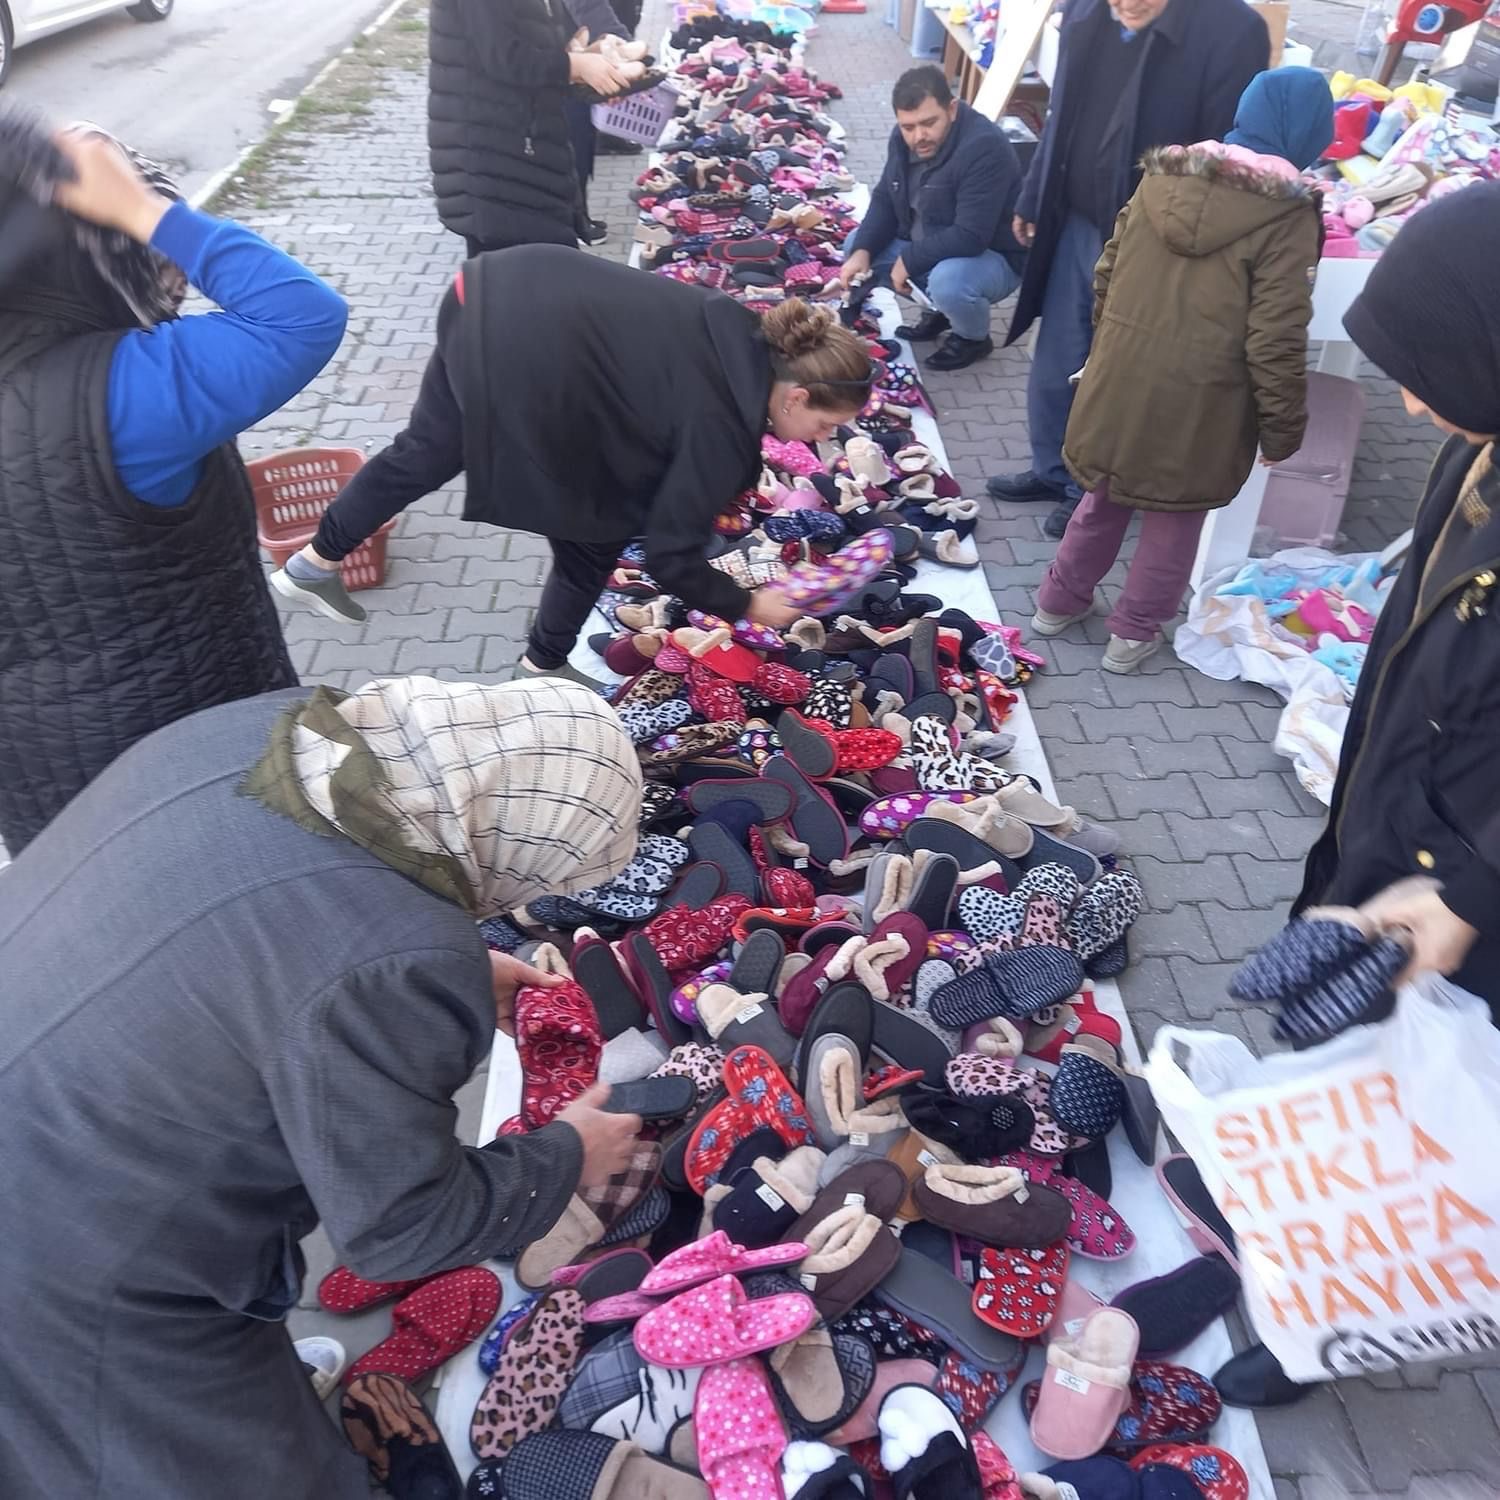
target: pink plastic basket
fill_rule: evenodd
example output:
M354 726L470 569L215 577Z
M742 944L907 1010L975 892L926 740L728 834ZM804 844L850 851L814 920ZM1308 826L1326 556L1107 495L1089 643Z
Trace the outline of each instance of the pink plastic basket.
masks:
M648 147L654 147L660 140L674 113L678 97L678 91L665 81L649 89L591 107L592 122L599 131Z
M253 488L257 515L258 540L277 567L284 567L288 559L313 539L323 513L362 465L365 457L359 449L345 447L286 450L246 464ZM392 519L345 558L340 572L347 590L377 587L385 580L387 536L396 523Z

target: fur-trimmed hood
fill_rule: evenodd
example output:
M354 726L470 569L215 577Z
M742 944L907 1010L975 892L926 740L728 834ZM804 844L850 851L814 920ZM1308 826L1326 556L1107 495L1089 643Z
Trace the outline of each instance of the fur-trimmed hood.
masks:
M1155 148L1142 161L1145 177L1139 191L1139 202L1162 241L1175 254L1197 258L1213 254L1281 216L1318 208L1318 193L1298 179L1270 168L1248 165L1214 142L1200 145Z

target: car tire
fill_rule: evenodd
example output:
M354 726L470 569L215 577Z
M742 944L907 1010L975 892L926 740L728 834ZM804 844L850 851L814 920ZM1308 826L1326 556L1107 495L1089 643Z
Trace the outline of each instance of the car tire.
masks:
M137 0L139 2L128 7L127 14L137 21L144 23L154 23L164 21L171 15L174 8L175 0Z
M0 88L4 85L10 70L13 48L13 28L8 8L4 0L0 0Z

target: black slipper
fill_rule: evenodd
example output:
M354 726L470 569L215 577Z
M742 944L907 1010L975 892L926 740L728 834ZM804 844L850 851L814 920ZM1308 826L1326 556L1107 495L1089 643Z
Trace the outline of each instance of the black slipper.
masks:
M917 817L904 830L904 842L913 851L926 850L933 854L945 854L954 858L961 877L992 864L1003 877L1008 887L1012 889L1023 879L1023 868L1015 861L1000 853L976 835L956 824L937 818Z
M696 1087L692 1080L682 1075L670 1075L613 1083L604 1110L609 1113L638 1115L645 1124L680 1120L693 1110L696 1102Z
M761 824L782 822L791 814L795 805L795 797L790 788L757 775L749 776L698 780L685 790L683 800L694 813L705 813L727 801L748 801L755 806L759 815L757 821Z
M837 806L824 790L811 780L793 761L783 754L770 760L764 769L767 777L792 787L796 795L796 805L787 825L794 838L807 845L811 861L822 868L847 856L850 849L849 830Z
M603 941L578 944L573 950L571 964L574 978L587 994L594 1007L603 1037L608 1041L628 1030L645 1028L648 1017L640 996L622 968L611 946Z
M1048 864L1060 864L1074 872L1082 885L1088 885L1102 875L1102 867L1096 856L1083 849L1059 839L1042 829L1032 826L1033 840L1032 850L1017 862L1024 872Z
M736 893L744 895L752 905L759 903L761 885L759 873L747 849L733 837L723 825L711 821L695 825L689 832L688 843L695 860L716 867L723 874L724 888L719 894Z
M1062 1172L1083 1184L1107 1202L1111 1196L1113 1182L1107 1139L1099 1138L1064 1156Z
M776 1162L782 1159L791 1148L772 1127L764 1126L752 1130L736 1143L720 1172L719 1181L728 1182L743 1169L750 1166L761 1156Z
M1111 1305L1130 1314L1140 1327L1140 1359L1166 1359L1187 1346L1237 1302L1241 1291L1240 1277L1219 1254L1199 1256L1171 1272L1133 1285L1115 1297Z
M851 981L844 981L833 985L825 992L810 1015L801 1037L795 1063L799 1087L805 1087L805 1076L813 1046L821 1036L833 1033L847 1037L858 1050L862 1067L867 1064L874 1039L874 1002L863 986Z
M684 905L694 911L700 911L724 893L727 888L725 873L717 864L698 862L684 868L676 883L662 899L660 909L665 910Z
M906 1012L884 1002L874 1001L872 1005L873 1017L873 1048L890 1061L906 1068L921 1069L924 1082L935 1087L944 1086L946 1069L953 1055L936 1034Z
M890 651L881 654L867 676L867 692L873 696L882 691L894 692L901 698L903 705L916 695L915 679L910 660L906 656Z
M939 718L942 722L950 726L955 722L957 715L957 707L952 697L945 692L935 691L923 693L910 699L902 711L904 717L910 720L920 716L927 715Z
M936 619L925 618L918 621L908 641L908 654L913 671L917 698L941 691L938 673L938 623Z
M726 982L742 994L772 994L785 954L785 945L780 935L771 930L763 929L748 935L736 958L732 969Z
M1156 1174L1169 1199L1190 1222L1190 1234L1206 1253L1218 1252L1232 1267L1237 1268L1238 1249L1234 1232L1210 1194L1195 1163L1187 1155L1174 1155L1157 1164Z
M924 865L921 875L917 879L906 909L926 926L930 932L946 930L959 875L958 861L950 855L934 853Z
M838 758L837 747L829 735L814 728L795 710L787 709L777 719L777 728L786 755L811 778L822 781L831 776L836 768Z
M1160 1120L1159 1110L1148 1082L1137 1073L1126 1071L1123 1075L1125 1090L1122 1118L1130 1145L1140 1161L1148 1167L1155 1162L1156 1139Z
M670 997L675 987L659 956L643 932L635 932L625 937L623 946L630 974L657 1029L671 1048L693 1039L693 1028L677 1016L670 1003Z
M832 777L822 784L845 817L855 819L878 798L876 794L868 787L848 778Z
M998 1157L1025 1147L1035 1130L1035 1119L1030 1107L1017 1097L960 1098L943 1089L923 1086L902 1093L902 1107L913 1129L923 1135L953 1149L969 1159Z
M574 1288L586 1304L637 1290L653 1266L652 1258L642 1250L625 1249L599 1259L592 1264L574 1284Z

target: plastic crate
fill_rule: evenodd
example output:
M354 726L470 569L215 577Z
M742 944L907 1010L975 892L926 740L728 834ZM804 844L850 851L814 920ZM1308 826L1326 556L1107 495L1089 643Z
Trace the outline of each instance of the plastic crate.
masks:
M1308 375L1306 435L1301 449L1269 472L1258 524L1274 534L1276 547L1302 546L1331 547L1337 536L1352 476L1353 463L1364 414L1364 395L1357 381L1314 371Z
M255 498L258 540L277 567L284 567L289 558L312 540L325 510L364 464L364 454L358 449L342 447L288 450L247 463ZM393 518L345 558L340 570L345 587L351 591L379 586L384 581L388 535L396 523Z
M592 106L591 118L596 130L649 148L657 145L673 117L678 99L678 91L668 83L662 82L646 90Z

